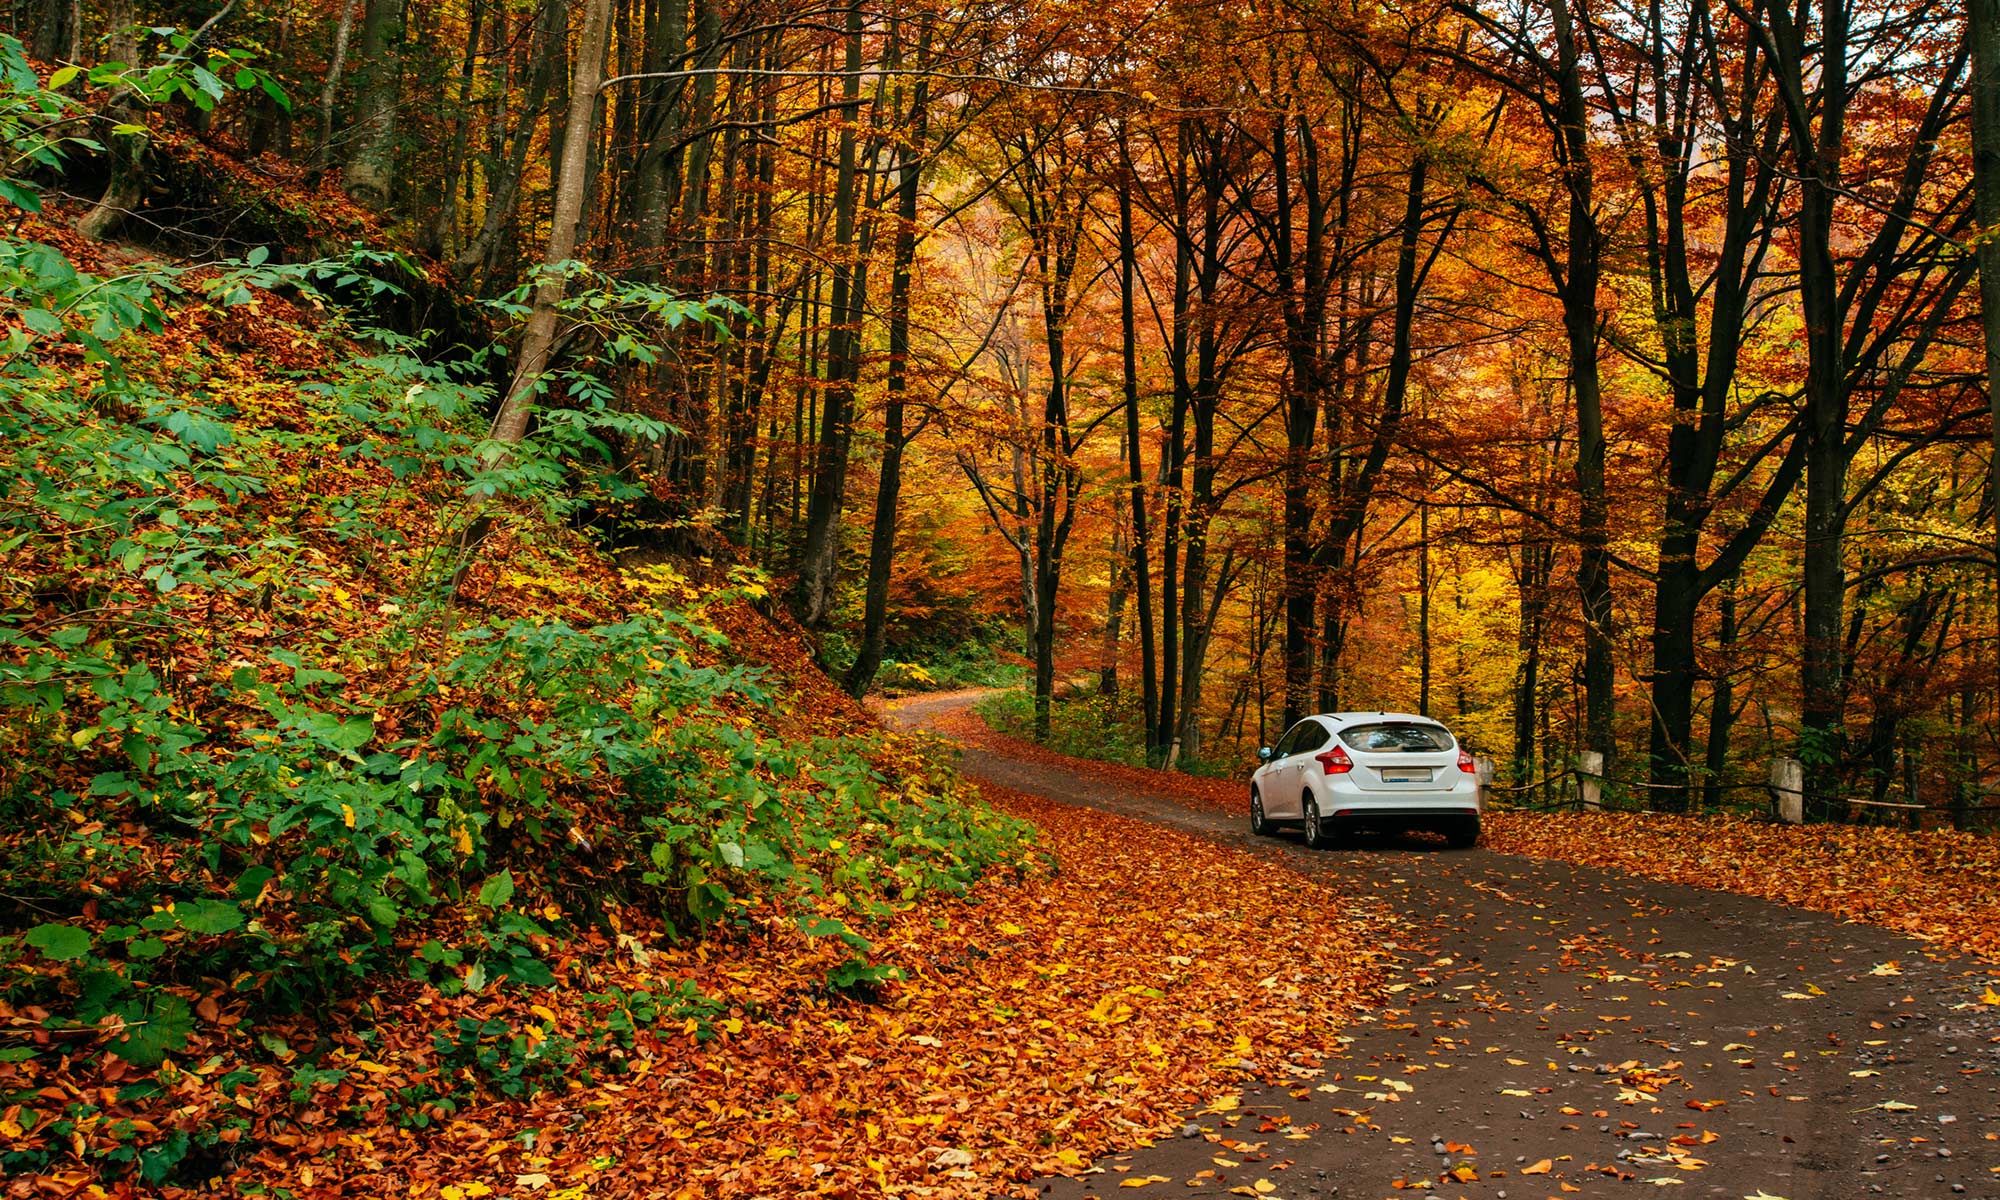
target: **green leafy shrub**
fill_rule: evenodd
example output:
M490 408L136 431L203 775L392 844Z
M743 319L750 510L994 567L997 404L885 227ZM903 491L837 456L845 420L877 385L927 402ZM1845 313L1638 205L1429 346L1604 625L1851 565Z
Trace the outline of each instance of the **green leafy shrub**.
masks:
M1135 702L1127 696L1109 697L1095 694L1053 701L1050 712L1050 733L1044 744L1057 752L1073 756L1134 766L1146 766L1142 717ZM974 710L996 730L1014 736L1032 739L1034 730L1034 700L1025 690L1010 690L983 698Z
M884 663L882 677L885 688L893 683L907 691L946 690L979 687L1017 687L1029 673L1025 666L1001 658L1018 640L1015 631L1007 629L982 630L983 636L943 645L911 644L895 647L891 658ZM907 681L895 678L899 670L915 676Z
M892 641L873 683L888 696L979 687L1017 687L1028 673L1026 667L1003 658L1019 642L1018 630L995 624L973 625L971 637ZM858 649L851 640L836 629L824 635L824 652L830 673L837 677L852 663Z

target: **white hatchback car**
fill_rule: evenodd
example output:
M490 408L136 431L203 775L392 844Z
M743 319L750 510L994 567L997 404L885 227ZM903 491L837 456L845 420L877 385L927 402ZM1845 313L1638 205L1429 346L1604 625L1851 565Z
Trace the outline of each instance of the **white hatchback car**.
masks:
M1251 832L1263 836L1284 825L1302 825L1308 846L1328 846L1352 829L1428 829L1443 833L1452 847L1469 847L1479 839L1481 803L1475 762L1443 725L1427 717L1401 713L1347 712L1308 716L1290 728L1276 746L1259 749L1262 764L1251 776Z

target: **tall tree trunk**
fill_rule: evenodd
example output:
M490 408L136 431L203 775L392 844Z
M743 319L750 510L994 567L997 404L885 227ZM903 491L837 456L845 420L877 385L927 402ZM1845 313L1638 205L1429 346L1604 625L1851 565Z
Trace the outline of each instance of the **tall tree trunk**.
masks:
M1852 194L1843 177L1846 119L1854 88L1849 78L1878 50L1872 23L1865 48L1850 46L1848 0L1828 0L1817 7L1772 4L1757 31L1772 58L1790 141L1788 158L1801 194L1796 222L1799 311L1804 326L1807 364L1802 413L1806 482L1799 757L1806 763L1805 803L1811 820L1835 819L1843 810L1839 794L1844 764L1848 649L1843 639L1846 581L1843 549L1848 517L1847 474L1859 445L1879 431L1949 315L1958 291L1971 281L1973 260L1936 252L1955 233L1938 231L1935 217L1918 217L1919 200L1959 181L1931 177L1938 150L1965 97L1957 77L1968 67L1969 45L1938 58L1921 117L1900 147L1885 142L1885 151L1902 153L1899 187L1861 223L1836 223L1839 207ZM1858 415L1850 412L1853 389L1868 386L1869 403ZM1964 208L1948 215L1944 230L1963 230ZM1903 288L1909 298L1883 301Z
M1419 616L1418 626L1419 682L1418 714L1427 716L1431 713L1433 661L1431 641L1432 578L1430 528L1428 504L1419 501L1419 558L1418 562Z
M1977 689L1970 671L1960 676L1964 681L1959 691L1954 763L1959 773L1953 791L1951 820L1953 829L1959 832L1968 832L1973 809L1972 802L1980 770L1975 721L1978 707Z
M1185 554L1181 592L1181 644L1179 715L1171 734L1182 755L1199 756L1201 686L1210 634L1206 616L1211 609L1204 594L1209 582L1208 539L1217 511L1214 483L1216 478L1215 425L1220 402L1218 309L1222 306L1219 292L1224 276L1221 198L1228 184L1229 164L1223 153L1225 134L1208 136L1208 152L1198 174L1203 196L1203 230L1195 281L1197 326L1194 381L1190 406L1193 428L1191 485L1186 510Z
M1126 450L1132 514L1131 565L1139 629L1144 741L1150 742L1159 707L1159 685L1152 598L1148 529L1148 498L1144 478L1137 355L1137 244L1133 221L1132 189L1135 184L1128 159L1118 184L1121 348L1121 370L1124 393Z
M1800 307L1805 330L1807 369L1804 396L1806 498L1803 580L1802 715L1798 755L1806 766L1805 806L1810 820L1831 820L1840 812L1839 791L1845 749L1843 616L1846 587L1844 561L1847 407L1839 284L1833 252L1835 204L1840 190L1847 84L1846 8L1843 0L1822 4L1816 93L1821 102L1816 133L1800 99L1795 106L1792 124L1793 157L1802 189L1797 223ZM1798 49L1780 64L1790 77L1783 81L1796 97L1803 97L1806 35L1780 6L1771 9L1780 37Z
M138 206L144 194L150 150L150 138L142 131L129 133L106 132L105 141L110 161L110 179L96 204L77 221L76 232L86 238L99 241L111 235ZM140 48L134 33L136 19L132 0L113 0L107 6L107 17L112 31L108 51L113 60L136 66ZM119 86L108 99L101 118L107 127L141 126L142 99L132 88Z
M492 259L515 208L518 192L537 127L546 106L556 59L563 52L566 0L543 0L537 25L536 42L526 84L527 100L504 162L496 165L497 177L491 180L480 227L451 263L452 277L462 285Z
M1321 555L1322 577L1327 581L1328 593L1320 607L1318 646L1320 663L1317 690L1318 712L1336 712L1344 709L1343 698L1342 659L1344 655L1345 624L1343 615L1348 609L1345 591L1349 584L1347 554L1350 547L1349 539L1341 539L1330 556Z
M1972 60L1970 84L1974 215L1980 235L1976 251L1979 272L1986 373L1991 423L1988 491L1993 500L1995 570L2000 573L2000 0L1967 0L1967 34Z
M1160 648L1162 657L1160 696L1156 725L1149 735L1149 762L1165 755L1177 721L1178 671L1182 630L1179 623L1179 557L1185 505L1186 421L1193 393L1188 373L1191 319L1192 261L1186 140L1190 137L1191 121L1183 118L1177 131L1173 172L1175 253L1175 275L1172 298L1172 332L1169 345L1170 366L1173 374L1172 405L1166 438L1162 447L1159 475L1165 499L1161 528L1162 544Z
M1029 489L1034 470L1034 463L1027 450L1017 443L1009 443L1013 485L1015 528L1009 539L1015 548L1023 609L1022 653L1032 664L1040 621L1039 591L1036 581L1036 559L1033 551L1031 522L1033 507ZM1030 426L1028 407L1026 369L1024 364L1019 388L1020 410L1017 418L1019 428L1026 431Z
M1519 584L1520 610L1517 644L1520 660L1513 696L1513 783L1522 787L1533 780L1536 772L1537 718L1540 707L1542 633L1552 561L1553 546L1536 529L1522 546Z
M674 188L670 184L687 115L683 101L694 79L663 80L651 79L642 82L638 123L644 145L633 171L634 203L638 246L644 253L643 268L656 273L665 270L664 252L672 216ZM659 0L647 37L643 71L656 74L686 66L688 0ZM697 66L714 66L708 59L711 48L703 45L696 53Z
M1098 690L1102 697L1115 698L1120 690L1120 663L1123 613L1127 601L1129 572L1125 509L1125 492L1121 489L1112 492L1111 537L1109 549L1109 581Z
M1845 583L1843 554L1846 472L1844 391L1837 359L1839 334L1830 241L1831 194L1809 183L1800 221L1802 306L1806 309L1809 360L1806 390L1807 458L1805 541L1803 550L1804 616L1802 672L1803 709L1800 756L1806 764L1808 809L1817 820L1836 816L1841 769L1845 751L1843 622Z
M773 361L797 296L794 291L784 298L775 322L769 318L777 148L760 140L753 149L755 209L746 218L742 235L751 259L752 313L740 400L741 438L730 446L726 467L730 486L723 506L725 531L735 544L749 546L752 538L752 501L756 486L757 454L756 433L765 405ZM759 119L768 125L777 119L778 88L766 85L759 105ZM775 431L766 454L765 510L768 515L775 478L769 467L775 456ZM780 38L773 33L761 62L766 70L775 69Z
M361 60L353 141L345 161L343 182L346 192L355 202L378 212L388 209L394 189L398 132L397 111L400 101L403 0L365 0L359 55Z
M80 0L42 0L32 48L33 55L43 61L74 64L79 59L82 22ZM128 8L126 24L130 24Z
M858 654L844 681L845 689L856 698L865 695L883 659L890 578L893 563L904 450L906 445L904 400L908 370L910 299L922 173L927 161L929 79L920 76L911 99L909 140L899 154L896 178L896 234L893 246L888 321L889 360L885 385L883 455L878 483L865 590L862 640ZM916 59L920 71L929 66L928 42L920 45Z
M1731 660L1738 634L1736 596L1738 578L1732 574L1720 588L1718 647L1719 664L1714 674L1704 763L1703 806L1712 811L1720 807L1731 732L1735 716L1735 701Z
M1689 781L1689 734L1692 729L1696 678L1695 628L1699 598L1693 560L1697 537L1691 529L1675 529L1670 523L1660 539L1661 555L1655 586L1652 646L1650 780L1655 786L1650 806L1659 811L1677 812L1686 810Z
M246 140L246 150L249 157L256 158L270 150L274 141L278 143L280 154L290 156L293 125L291 109L266 93L251 99L254 113ZM288 7L280 17L277 38L273 48L274 56L281 61L290 58L296 17Z
M1290 145L1294 133L1289 112L1273 123L1272 152L1276 202L1272 251L1285 322L1288 378L1284 399L1286 454L1282 497L1284 673L1282 724L1288 728L1306 713L1313 675L1313 624L1319 576L1314 560L1311 454L1319 418L1322 379L1322 344L1325 336L1327 272L1323 265L1328 206L1319 193L1318 149L1312 120L1300 113L1295 128L1301 154L1299 186L1293 187ZM1303 254L1294 246L1300 232L1294 214L1302 201L1305 213ZM1351 170L1342 170L1342 192L1351 181Z
M1598 291L1601 263L1589 137L1590 123L1569 0L1553 0L1552 12L1556 44L1562 164L1568 198L1566 268L1562 302L1577 426L1576 478L1580 505L1578 588L1584 625L1585 734L1588 747L1603 754L1607 770L1615 757L1614 720L1613 601L1610 573L1608 502L1605 487L1605 445L1598 351Z
M550 232L528 320L515 357L515 370L504 399L495 416L489 436L494 448L485 456L488 470L503 463L512 447L522 442L558 332L558 306L565 290L559 267L574 258L588 181L588 167L608 39L611 0L584 0L578 57L572 77L566 129L570 130L558 168ZM483 506L460 539L460 561L454 572L453 591L457 591L492 523L491 514Z
M1036 598L1034 637L1034 726L1036 739L1045 741L1050 733L1053 700L1055 639L1063 558L1075 508L1079 476L1069 435L1068 342L1072 284L1081 238L1082 207L1070 214L1053 202L1043 212L1037 250L1044 269L1043 295L1044 339L1050 376L1040 420L1039 500L1034 541Z
M847 11L842 99L835 201L835 232L832 309L834 325L829 336L828 379L802 549L792 606L797 619L809 629L823 629L830 620L835 602L839 545L845 499L855 390L859 363L859 326L864 307L865 267L855 252L858 197L856 129L860 119L863 16L858 0Z
M1646 256L1661 364L1675 412L1667 437L1663 518L1656 538L1649 771L1653 807L1681 812L1689 803L1697 663L1696 628L1702 600L1740 566L1794 487L1802 465L1803 441L1796 436L1746 524L1726 537L1708 566L1698 560L1709 519L1745 480L1741 475L1716 483L1729 428L1737 422L1738 364L1746 337L1746 312L1758 294L1763 260L1775 232L1782 179L1776 169L1784 132L1784 115L1770 87L1769 58L1756 52L1726 54L1712 25L1695 22L1670 35L1657 22L1646 33L1644 85L1623 105L1605 88L1597 92L1624 144L1644 219ZM1697 170L1696 130L1712 119L1721 125L1724 169L1696 219L1720 222L1720 239L1688 236L1689 189ZM1732 99L1719 72L1705 91L1689 89L1678 63L1731 60L1738 91ZM1590 38L1600 79L1625 68L1605 61L1602 36Z
M721 34L721 15L716 0L694 0L695 36L699 49L694 63L701 72L693 78L685 136L692 138L684 153L679 186L678 228L684 241L676 276L681 286L695 286L705 241L702 222L707 200L717 101L726 50ZM670 197L676 181L670 174L668 184Z
M427 248L434 254L441 254L450 246L457 228L458 180L465 158L472 122L471 97L476 76L485 7L481 0L471 0L467 20L467 34L455 101L447 122L451 132L439 187L436 211L422 233Z
M1443 229L1427 254L1423 253L1423 231L1429 219L1427 200L1431 162L1421 151L1409 162L1394 281L1390 359L1386 368L1380 406L1366 452L1356 464L1336 452L1330 473L1335 508L1314 561L1332 586L1322 616L1320 711L1339 711L1342 706L1341 661L1349 618L1348 599L1359 593L1341 567L1358 568L1363 551L1362 534L1376 482L1381 476L1407 410L1408 388L1415 360L1414 325L1423 285L1456 221L1460 207L1447 210ZM1368 375L1365 366L1354 374L1356 391Z

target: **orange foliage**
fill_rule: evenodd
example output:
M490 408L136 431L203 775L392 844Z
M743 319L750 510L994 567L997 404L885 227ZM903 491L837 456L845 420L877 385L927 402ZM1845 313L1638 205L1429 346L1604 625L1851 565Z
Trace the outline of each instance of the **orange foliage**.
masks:
M322 1024L323 1067L345 1067L341 1082L316 1087L303 1111L285 1102L289 1073L266 1065L226 1096L212 1055L226 1050L242 1001L208 1002L165 1111L159 1101L108 1100L104 1118L171 1122L201 1111L243 1111L248 1170L235 1181L287 1187L302 1197L477 1195L545 1184L578 1196L862 1195L909 1187L934 1196L984 1196L1016 1179L1080 1168L1094 1155L1170 1129L1188 1105L1217 1097L1248 1076L1277 1081L1313 1069L1378 981L1374 923L1330 887L1300 879L1279 898L1261 884L1267 868L1254 855L1121 818L989 790L1001 808L1036 821L1063 867L1058 873L984 883L963 901L911 905L871 935L910 972L876 1004L850 1003L815 984L835 949L773 918L722 944L676 946L629 909L617 929L588 933L555 966L566 988L444 997L428 986L394 984ZM580 1081L527 1102L482 1098L429 1132L396 1131L391 1100L437 1059L430 1032L462 1018L503 1021L532 1038L581 1035L590 1018L576 997L610 988L665 990L687 979L724 1004L703 1041L693 1020L642 1029L628 1055L629 1074ZM44 1081L50 1100L115 1088L123 1064L100 1054ZM87 1182L82 1172L58 1172L38 1182L66 1192ZM313 1027L259 1026L305 1046ZM1143 902L1134 900L1133 879L1148 880Z
M2000 899L1992 885L2000 875L2000 844L1990 837L1944 830L1910 832L1854 826L1786 826L1736 817L1685 817L1648 813L1539 814L1489 811L1485 819L1485 843L1497 850L1627 871L1644 877L1751 895L1892 929L1953 949L2000 959Z

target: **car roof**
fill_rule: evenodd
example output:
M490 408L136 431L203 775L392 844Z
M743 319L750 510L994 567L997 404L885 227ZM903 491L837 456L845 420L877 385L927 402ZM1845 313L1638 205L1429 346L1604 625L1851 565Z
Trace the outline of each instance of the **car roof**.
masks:
M1351 725L1369 723L1415 723L1443 727L1443 722L1438 719L1417 714L1389 711L1369 711L1365 712L1341 712L1313 714L1318 719L1332 723L1337 729Z

